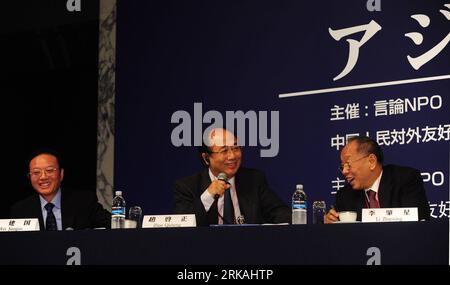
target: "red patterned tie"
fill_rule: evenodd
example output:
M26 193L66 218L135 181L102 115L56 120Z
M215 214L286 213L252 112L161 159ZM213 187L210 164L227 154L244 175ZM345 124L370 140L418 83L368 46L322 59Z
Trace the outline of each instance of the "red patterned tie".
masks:
M376 192L372 190L368 190L369 203L369 207L372 208L380 208L379 202L376 199Z

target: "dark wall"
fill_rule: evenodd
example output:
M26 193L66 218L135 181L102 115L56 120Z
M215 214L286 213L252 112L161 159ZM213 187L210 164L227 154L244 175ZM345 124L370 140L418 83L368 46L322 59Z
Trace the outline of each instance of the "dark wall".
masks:
M83 188L95 191L96 181L97 82L98 70L98 1L84 1L81 12L67 12L65 0L54 0L50 1L23 1L5 4L0 13L1 22L0 37L0 60L2 67L0 90L2 101L2 138L4 149L3 193L6 198L6 205L0 208L0 219L8 216L9 208L13 203L33 193L27 178L29 151L39 147L51 147L59 150L65 162L65 179L62 186L68 187Z

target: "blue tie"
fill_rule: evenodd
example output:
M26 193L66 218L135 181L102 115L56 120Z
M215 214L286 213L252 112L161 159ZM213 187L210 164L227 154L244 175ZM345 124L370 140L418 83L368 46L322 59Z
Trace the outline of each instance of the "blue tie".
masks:
M231 196L231 188L227 190L226 190L224 194L224 207L223 214L224 212L223 219L224 217L223 222L225 224L234 224L234 210L232 201Z
M49 231L57 231L57 228L56 219L54 215L52 210L55 205L51 203L47 203L45 206L45 208L47 211L46 226L46 230Z

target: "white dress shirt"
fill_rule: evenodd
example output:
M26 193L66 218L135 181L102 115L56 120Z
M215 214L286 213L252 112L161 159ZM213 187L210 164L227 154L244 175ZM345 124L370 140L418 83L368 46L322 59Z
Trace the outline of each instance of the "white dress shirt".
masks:
M61 203L61 189L59 188L56 195L50 203L54 204L54 206L52 210L54 215L56 219L57 228L58 230L62 230L62 224ZM44 224L46 228L47 209L46 211L45 205L50 202L48 202L41 196L39 195L41 206L41 208Z

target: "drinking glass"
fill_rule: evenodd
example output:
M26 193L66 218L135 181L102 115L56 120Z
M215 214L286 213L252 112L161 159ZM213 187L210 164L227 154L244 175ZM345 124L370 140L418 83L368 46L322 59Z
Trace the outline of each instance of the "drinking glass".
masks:
M323 224L324 222L324 216L326 213L326 206L325 201L314 201L313 204L313 224Z
M141 228L142 224L142 211L141 207L137 206L132 206L134 207L130 207L129 212L129 220L131 220L136 221L137 225L137 228Z

